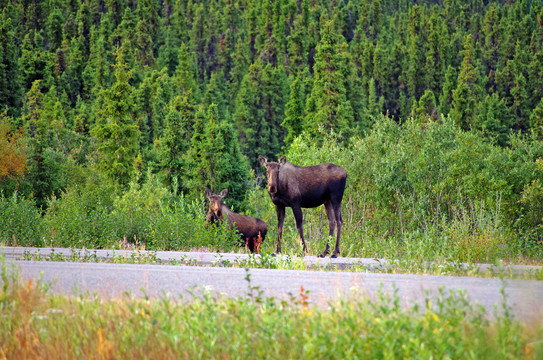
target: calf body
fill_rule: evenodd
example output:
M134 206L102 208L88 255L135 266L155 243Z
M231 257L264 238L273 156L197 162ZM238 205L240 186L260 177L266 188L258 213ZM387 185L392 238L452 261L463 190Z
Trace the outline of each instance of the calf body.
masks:
M329 224L329 236L333 236L335 230L337 227L337 237L332 257L337 257L340 253L339 246L342 223L341 208L342 200L346 184L347 172L340 166L329 163L304 167L294 165L286 161L286 157L282 157L276 162L269 162L267 158L259 156L260 164L265 167L268 184L268 191L271 199L275 206L278 220L278 231L276 247L276 252L281 253L281 243L286 207L292 208L298 232L302 242L304 253L308 253L303 234L303 217L302 208L313 208L324 204ZM330 248L327 240L325 251L319 256L323 257L329 254Z
M237 228L243 242L248 247L251 252L260 252L260 243L264 240L267 233L267 223L257 218L243 215L234 212L226 205L221 200L227 195L228 191L227 189L222 190L219 195L214 194L210 191L206 189L206 196L209 200L210 203L206 221L208 223L212 223L226 220L229 226Z

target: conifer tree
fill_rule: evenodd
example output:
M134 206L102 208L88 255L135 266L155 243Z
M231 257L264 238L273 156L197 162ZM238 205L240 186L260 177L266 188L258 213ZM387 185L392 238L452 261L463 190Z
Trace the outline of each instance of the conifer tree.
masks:
M475 128L479 129L487 136L495 140L498 145L506 146L508 142L508 133L510 125L510 116L507 112L507 108L503 100L499 98L499 94L495 93L491 95L487 95L482 103L478 114L476 118Z
M46 90L52 85L54 80L53 76L55 65L55 59L53 54L44 50L44 39L40 32L28 33L23 40L20 62L23 73L24 88L30 89L36 80L40 80L39 84L40 84L42 90Z
M46 23L46 28L49 44L50 42L50 50L54 51L59 48L62 44L63 36L63 29L65 21L63 15L61 11L57 6L49 14Z
M229 99L232 105L236 98L240 88L243 79L248 69L250 60L250 52L248 47L245 41L241 37L237 42L236 46L232 61L232 67L230 71L228 83L229 95L230 93Z
M286 134L285 141L285 145L288 147L296 137L302 134L304 117L305 105L304 107L305 99L303 88L303 84L301 83L300 74L298 73L290 88L290 95L289 100L286 105L285 118L281 124L285 129Z
M421 123L425 122L429 119L437 120L438 116L437 111L436 101L434 93L430 90L426 90L422 97L419 100L413 107L412 116L416 119Z
M465 42L462 65L458 77L458 83L456 88L453 93L451 116L459 126L468 131L474 124L482 90L481 81L478 67L473 53L472 40L472 35L467 35Z
M232 196L229 204L237 211L245 209L243 202L249 177L249 169L247 161L239 149L236 133L230 123L226 120L217 119L217 107L212 103L203 117L203 109L197 114L193 136L191 142L191 148L188 154L187 186L191 194L196 197L202 196L207 188L217 191L227 188Z
M164 37L165 37L164 43L159 47L158 53L158 57L157 61L159 68L167 68L168 72L168 75L173 76L178 63L178 57L179 51L176 49L180 46L176 44L176 37L172 28L172 26L167 26Z
M455 69L452 65L449 65L445 74L445 81L442 87L442 91L439 98L439 113L441 114L448 115L450 111L452 105L453 93L454 89L456 89L457 79L457 73Z
M196 65L193 58L190 54L188 46L183 42L179 48L178 57L178 64L176 70L176 74L175 78L177 82L178 89L182 92L190 92L194 98L194 99L199 100L200 98L200 90L198 84L197 78L198 78Z
M306 108L307 112L304 123L304 129L312 136L317 136L333 131L348 136L353 124L353 110L347 98L345 83L350 77L349 61L347 50L347 45L343 40L342 36L334 32L332 21L327 21L321 32L321 40L318 46L315 60L313 89L308 100L312 105Z
M483 59L483 63L485 67L485 72L489 78L487 89L490 90L495 91L495 73L498 65L499 55L499 47L500 35L499 30L500 21L497 6L495 3L489 5L489 7L485 14L483 25L483 36L484 36L482 53Z
M286 84L286 77L282 68L274 68L269 64L263 67L260 61L250 66L249 72L244 78L235 102L234 122L239 132L241 150L248 158L252 167L258 168L258 155L273 156L279 152L283 141L283 130L280 125L284 115L287 96Z
M221 71L212 72L209 82L206 87L203 101L206 106L210 106L211 104L215 104L218 118L224 119L228 110L227 106L228 106L226 99L226 84L223 72Z
M207 61L206 56L206 48L209 30L205 20L206 15L202 4L198 5L194 3L192 11L194 12L191 32L189 49L191 54L194 54L195 58L196 71L195 78L202 83L206 78Z
M193 128L195 124L195 114L196 108L189 93L184 93L183 96L177 96L170 102L165 120L165 128L160 143L160 163L161 173L166 183L173 188L177 183L178 189L171 189L175 192L184 189L186 185L183 181L188 170L186 154L190 147L193 134Z
M33 84L31 89L27 94L23 111L23 120L29 139L29 155L27 179L31 186L31 191L34 195L37 205L42 208L45 208L47 198L60 190L67 185L67 181L61 165L66 161L63 156L54 149L60 145L56 138L55 127L58 129L60 125L54 123L59 115L58 108L55 109L56 94L54 89L46 96L40 91L40 80L36 80Z
M107 20L104 20L100 27L101 28L92 27L90 35L90 43L89 58L83 71L83 84L84 94L83 99L94 98L98 97L102 89L108 87L113 81L113 75L110 70L111 61L109 57L110 48L106 40L107 34Z
M308 24L306 23L307 19L302 16L298 16L294 22L291 32L287 38L287 44L288 64L290 73L294 73L302 68L305 64L309 43Z
M22 86L22 72L19 64L18 51L15 41L15 31L12 19L7 17L7 10L0 14L0 105L0 112L5 112L9 116L18 115L20 112L20 103L22 100L23 91Z
M424 67L420 65L425 63L425 52L423 46L426 42L424 38L426 35L424 32L425 13L423 7L416 5L409 10L409 27L408 32L409 36L408 43L408 66L406 70L407 87L410 103L417 100L422 94L424 87L425 74L423 74Z
M540 140L543 140L543 97L541 100L530 116L530 126L535 137Z
M131 75L124 60L122 52L117 50L117 62L115 66L115 76L116 80L111 89L106 89L101 92L104 99L103 108L99 109L97 122L91 130L91 134L97 139L98 168L109 178L122 186L127 186L132 178L136 170L136 158L139 152L140 131L138 127L134 91L129 82Z

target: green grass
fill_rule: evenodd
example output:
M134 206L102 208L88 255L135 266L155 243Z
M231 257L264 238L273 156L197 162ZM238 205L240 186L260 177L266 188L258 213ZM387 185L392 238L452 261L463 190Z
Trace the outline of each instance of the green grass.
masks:
M18 359L57 358L113 359L136 358L187 359L300 359L304 358L329 359L397 359L402 358L441 359L534 359L543 357L543 329L536 323L521 323L512 318L507 309L495 309L493 317L488 317L485 309L471 306L462 293L443 293L435 299L427 299L425 307L402 308L399 297L382 295L372 301L359 296L332 303L325 310L312 305L311 293L302 289L287 302L262 297L258 288L251 285L249 271L247 277L247 294L239 298L213 297L209 295L175 300L168 298L153 299L125 297L105 300L85 293L74 297L49 294L47 284L31 282L21 283L16 275L9 278L4 264L0 294L0 358Z

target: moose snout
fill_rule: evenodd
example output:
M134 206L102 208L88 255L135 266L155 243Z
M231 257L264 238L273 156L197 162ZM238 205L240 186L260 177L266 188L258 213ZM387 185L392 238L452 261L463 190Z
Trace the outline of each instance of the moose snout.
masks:
M269 186L268 187L268 192L271 194L275 194L277 193L277 189L276 186L272 185L271 185Z

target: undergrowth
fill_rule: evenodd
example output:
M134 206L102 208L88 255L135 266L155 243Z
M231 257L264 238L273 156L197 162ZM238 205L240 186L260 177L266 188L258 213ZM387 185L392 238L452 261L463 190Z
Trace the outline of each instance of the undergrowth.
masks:
M380 294L375 300L358 296L331 303L325 310L313 304L311 294L302 288L287 301L263 297L258 287L253 286L247 271L247 294L238 298L230 298L205 294L191 298L134 298L127 295L121 298L104 299L87 294L75 296L54 295L47 290L48 284L33 281L21 282L17 275L8 275L4 263L0 296L0 358L19 359L66 358L106 359L131 358L195 359L225 358L258 359L314 358L319 359L409 358L492 359L534 359L543 357L543 329L536 323L522 323L514 319L506 309L495 309L494 317L488 317L484 308L471 306L463 293L442 293L438 297L426 300L425 305L401 306L399 296Z

